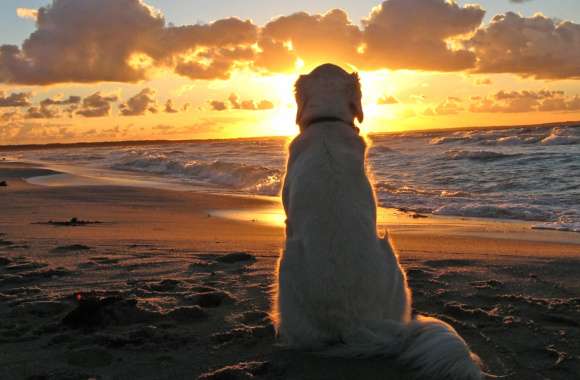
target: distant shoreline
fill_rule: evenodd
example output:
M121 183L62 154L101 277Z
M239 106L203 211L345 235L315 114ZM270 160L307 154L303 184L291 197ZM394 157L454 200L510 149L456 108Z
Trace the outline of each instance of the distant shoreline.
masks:
M253 137L203 139L171 140L134 140L112 141L90 142L60 143L40 144L4 145L0 145L0 152L5 152L27 150L59 149L125 146L140 146L164 144L183 144L199 142L238 141L285 139L289 136L257 136ZM403 131L380 132L368 134L371 136L375 135L408 134L431 132L439 132L443 133L474 130L480 129L499 130L515 128L535 128L565 126L580 126L580 121L566 121L564 122L559 122L536 124L517 125L483 126L444 128Z

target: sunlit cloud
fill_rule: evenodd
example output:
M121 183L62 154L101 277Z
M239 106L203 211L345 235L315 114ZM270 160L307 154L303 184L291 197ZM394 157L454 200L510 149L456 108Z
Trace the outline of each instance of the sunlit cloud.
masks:
M246 110L257 111L270 110L274 108L274 103L268 100L263 99L259 101L255 101L251 99L241 99L237 94L233 93L228 97L227 101L213 100L208 102L212 110L217 111L224 111L229 109L234 110Z
M547 78L553 79L560 78L569 78L580 79L580 25L569 21L556 21L540 14L527 18L512 12L495 16L487 27L479 29L475 35L465 44L477 54L478 62L474 71L484 73L515 73L526 77Z
M36 21L38 16L38 11L37 9L25 8L17 8L16 11L17 16L24 19L28 19Z
M139 0L53 0L52 4L37 10L37 29L21 47L10 45L0 45L0 82L39 85L58 83L126 82L131 83L151 78L159 70L166 70L194 80L228 80L236 70L251 70L262 75L272 75L307 70L326 61L365 71L388 69L407 69L433 71L459 71L489 73L510 73L541 78L579 78L580 25L570 21L556 21L539 14L528 18L510 12L495 16L489 25L481 25L485 12L479 5L460 5L454 1L434 0L387 0L372 9L360 25L353 23L344 10L334 9L322 14L296 13L276 18L262 26L233 17L206 24L176 26L168 25L162 13ZM35 10L21 8L20 14L34 15Z
M471 98L470 111L484 113L511 113L534 112L544 111L548 112L561 111L580 111L580 96L577 95L571 96L566 95L564 91L552 90L542 90L538 91L500 91L492 95L484 96L475 96Z
M380 105L392 105L400 103L400 102L396 97L388 95L384 95L377 100L377 104Z

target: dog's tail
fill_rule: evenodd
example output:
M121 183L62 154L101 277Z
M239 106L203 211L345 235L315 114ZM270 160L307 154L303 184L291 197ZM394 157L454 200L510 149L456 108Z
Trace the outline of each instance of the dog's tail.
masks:
M407 324L395 321L382 321L363 328L359 328L343 337L344 344L326 349L322 354L327 356L350 357L364 357L383 356L397 358L400 363L416 372L419 379L477 380L483 379L480 358L470 351L466 343L452 327L443 321L433 318L420 316Z

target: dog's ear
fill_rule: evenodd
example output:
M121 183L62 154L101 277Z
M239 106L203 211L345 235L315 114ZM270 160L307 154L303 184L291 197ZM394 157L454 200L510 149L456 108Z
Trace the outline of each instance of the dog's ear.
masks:
M351 76L353 83L353 92L350 105L354 115L358 122L362 123L364 119L364 115L362 105L362 93L359 76L357 72L352 72Z
M304 85L308 77L307 75L301 75L295 83L295 97L297 105L296 124L300 123L306 102L306 95L304 89Z

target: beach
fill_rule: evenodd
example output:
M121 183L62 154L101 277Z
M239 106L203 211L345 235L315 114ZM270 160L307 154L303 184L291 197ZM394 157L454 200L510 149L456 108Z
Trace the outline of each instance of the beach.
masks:
M0 162L0 181L7 181L7 187L0 187L0 379L407 379L412 375L389 358L339 360L285 350L277 345L268 314L276 261L284 240L279 198L253 195L232 195L101 183L78 185L67 183L47 187L29 179L58 173L52 169L8 160ZM453 325L485 364L485 371L511 379L576 379L580 371L580 233L534 229L532 222L437 216L384 208L379 214L379 233L388 232L408 276L414 299L414 313L435 316Z

